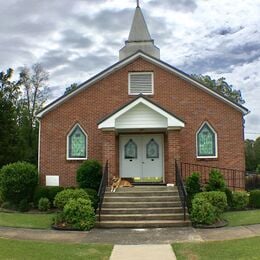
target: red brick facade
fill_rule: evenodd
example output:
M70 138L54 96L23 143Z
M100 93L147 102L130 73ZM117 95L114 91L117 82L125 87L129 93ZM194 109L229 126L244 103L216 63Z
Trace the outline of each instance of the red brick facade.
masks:
M76 185L76 170L82 161L66 160L66 145L67 135L77 122L88 135L88 158L98 160L103 163L107 160L109 161L109 171L111 175L119 175L119 153L118 134L113 131L102 132L98 129L97 122L137 96L128 96L128 73L135 71L152 71L154 75L154 95L146 97L183 120L185 124L184 129L164 131L164 160L165 182L174 182L174 169L173 164L175 159L179 159L184 162L197 163L241 170L245 169L243 137L243 114L232 106L209 94L165 69L147 61L142 58L138 59L116 71L75 95L44 115L41 119L40 148L40 165L41 183L45 184L45 175L60 175L60 186L71 186ZM208 121L218 134L218 159L196 159L196 133L204 121Z

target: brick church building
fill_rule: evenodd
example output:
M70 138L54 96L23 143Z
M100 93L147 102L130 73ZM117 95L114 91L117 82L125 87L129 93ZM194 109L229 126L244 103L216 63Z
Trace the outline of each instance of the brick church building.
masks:
M39 169L42 185L76 186L76 170L83 161L90 159L96 159L103 164L108 161L110 178L115 175L141 182L150 181L168 184L175 182L175 172L174 163L176 159L183 162L234 169L245 171L243 116L249 113L247 109L198 82L185 73L161 60L159 48L155 46L154 41L151 37L140 7L138 5L135 12L129 37L124 46L119 52L119 61L80 85L77 89L66 95L61 96L38 113L38 118L40 122L39 143Z

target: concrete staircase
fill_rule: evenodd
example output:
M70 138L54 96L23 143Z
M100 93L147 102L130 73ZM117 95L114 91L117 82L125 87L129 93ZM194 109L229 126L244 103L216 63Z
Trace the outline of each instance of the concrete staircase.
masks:
M191 225L189 220L184 221L183 218L183 207L182 209L177 187L155 186L136 186L131 188L119 188L115 193L111 193L107 188L105 195L103 205L101 212L101 222L97 222L97 227L108 228L151 228L174 227L181 227Z

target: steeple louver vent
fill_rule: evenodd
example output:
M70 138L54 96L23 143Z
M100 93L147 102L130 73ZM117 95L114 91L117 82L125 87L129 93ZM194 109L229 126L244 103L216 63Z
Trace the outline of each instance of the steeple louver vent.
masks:
M136 95L140 94L149 95L153 94L153 73L151 72L139 72L135 73L129 73L129 94L132 95Z

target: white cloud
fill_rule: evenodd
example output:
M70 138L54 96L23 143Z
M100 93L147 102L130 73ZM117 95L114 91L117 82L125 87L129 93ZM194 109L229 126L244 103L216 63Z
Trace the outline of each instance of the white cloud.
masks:
M56 0L48 1L26 0L10 0L1 2L0 17L0 70L5 70L9 67L17 68L25 64L29 65L41 61L50 72L50 85L54 86L52 96L55 98L62 94L67 86L74 82L82 82L118 60L118 52L127 38L134 13L135 1L131 0L120 1L116 0ZM260 95L259 91L260 51L260 1L250 0L239 0L235 1L225 0L181 0L177 1L167 0L143 0L141 4L148 26L157 46L161 47L161 59L189 73L207 73L217 78L222 76L226 77L228 82L241 90L251 114L246 117L246 132L255 132L260 134ZM251 138L257 135L246 135Z

